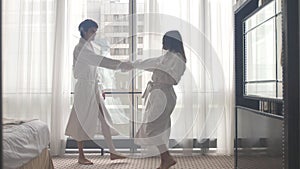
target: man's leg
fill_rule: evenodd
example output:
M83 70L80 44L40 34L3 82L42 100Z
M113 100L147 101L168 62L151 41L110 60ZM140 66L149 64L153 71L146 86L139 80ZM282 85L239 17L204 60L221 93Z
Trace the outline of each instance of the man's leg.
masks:
M91 160L86 159L83 151L83 141L79 141L77 142L79 153L78 163L85 165L91 165L94 163L90 161Z
M101 125L102 132L105 139L105 140L110 152L110 159L112 160L119 159L123 159L127 157L123 156L120 154L116 152L115 147L113 144L110 128L110 127L107 123L104 116L102 111L101 106L99 106L100 112L99 117Z

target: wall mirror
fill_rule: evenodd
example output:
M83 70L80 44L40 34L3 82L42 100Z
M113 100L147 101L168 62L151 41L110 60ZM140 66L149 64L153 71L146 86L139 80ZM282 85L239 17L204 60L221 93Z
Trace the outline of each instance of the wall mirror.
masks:
M244 66L244 79L243 77L244 85L244 96L258 98L282 99L282 62L281 58L282 52L282 21L281 0L274 0L260 6L259 8L246 18L244 19L243 24L243 32L244 42L243 46Z

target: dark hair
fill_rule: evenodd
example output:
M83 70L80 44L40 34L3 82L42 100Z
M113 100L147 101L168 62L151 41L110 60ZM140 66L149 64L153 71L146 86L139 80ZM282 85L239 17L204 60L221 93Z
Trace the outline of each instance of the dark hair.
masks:
M186 62L186 58L183 45L182 38L178 30L173 30L171 31L166 32L163 38L163 48L167 50L172 52L179 53L181 54L185 62Z
M80 32L81 37L85 36L84 35L84 32L87 32L89 28L96 27L94 28L98 28L98 24L94 21L90 19L87 19L83 21L79 24L78 29Z

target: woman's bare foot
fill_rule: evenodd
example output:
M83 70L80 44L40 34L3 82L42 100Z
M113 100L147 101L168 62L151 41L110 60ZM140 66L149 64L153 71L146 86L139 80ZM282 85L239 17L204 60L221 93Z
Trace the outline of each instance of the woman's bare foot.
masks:
M86 165L94 165L92 164L94 163L89 160L85 158L79 158L78 161L79 164Z
M173 158L174 157L169 157L166 159L162 160L160 167L156 169L168 169L173 166L177 163Z
M119 159L123 159L127 158L127 157L121 154L117 153L110 153L110 159L113 160Z

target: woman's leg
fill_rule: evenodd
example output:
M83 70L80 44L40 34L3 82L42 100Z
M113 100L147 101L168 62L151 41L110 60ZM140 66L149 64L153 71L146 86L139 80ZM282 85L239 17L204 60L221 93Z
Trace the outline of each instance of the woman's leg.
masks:
M90 160L86 159L83 151L83 141L77 141L77 142L79 153L78 163L85 165L91 165L93 164Z
M172 156L170 154L168 150L168 149L165 144L161 145L156 147L160 150L158 151L160 151L161 163L160 167L157 169L168 169L172 166L176 164L176 162Z

